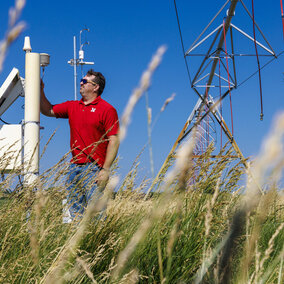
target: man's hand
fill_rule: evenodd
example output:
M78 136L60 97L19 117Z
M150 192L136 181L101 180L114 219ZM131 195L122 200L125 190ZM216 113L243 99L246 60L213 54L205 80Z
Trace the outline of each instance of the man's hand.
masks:
M100 187L105 187L109 179L110 173L110 168L117 154L118 149L119 145L119 140L117 135L112 135L107 138L109 138L109 142L107 148L105 161L102 168L97 175L96 180L95 180Z
M107 182L108 182L110 173L110 170L102 168L99 172L96 178L96 183L97 181L98 186L103 187L105 187Z
M40 109L41 113L47 116L51 117L55 117L55 115L53 111L51 103L49 101L46 97L44 91L44 84L43 80L41 80L40 85Z

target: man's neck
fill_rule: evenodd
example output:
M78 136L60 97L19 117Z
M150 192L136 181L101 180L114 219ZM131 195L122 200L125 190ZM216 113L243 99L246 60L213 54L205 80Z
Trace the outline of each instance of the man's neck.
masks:
M82 99L85 105L90 103L95 100L98 96L96 93L95 95L88 97L82 97Z

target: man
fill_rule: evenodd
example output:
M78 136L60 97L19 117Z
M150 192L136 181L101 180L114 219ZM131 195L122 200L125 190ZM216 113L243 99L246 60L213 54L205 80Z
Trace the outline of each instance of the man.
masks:
M119 127L118 117L115 108L101 98L105 85L105 78L100 72L96 72L91 68L80 82L80 93L83 98L79 101L67 101L60 104L52 105L45 96L43 81L41 84L41 98L40 105L41 113L49 117L64 118L68 118L70 127L70 144L72 155L68 181L72 184L68 188L67 198L70 208L69 209L72 219L83 214L85 208L90 200L95 194L100 195L97 188L97 184L100 188L104 187L109 178L110 168L117 154L119 145L118 133ZM88 184L96 184L89 189Z

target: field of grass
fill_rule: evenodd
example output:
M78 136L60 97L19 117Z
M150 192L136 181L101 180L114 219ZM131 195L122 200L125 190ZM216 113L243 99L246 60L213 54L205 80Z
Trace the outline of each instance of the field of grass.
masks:
M265 194L261 194L254 182L248 181L247 188L239 187L238 181L246 175L242 164L225 156L214 160L209 157L214 148L210 146L206 153L192 164L189 159L186 167L179 167L175 160L166 177L162 179L157 192L145 199L145 190L151 185L147 182L133 187L139 175L136 164L121 183L118 191L115 195L111 194L116 179L112 178L103 200L92 202L80 224L62 224L62 201L65 193L62 189L66 164L62 162L40 176L36 192L33 187L4 194L9 186L9 177L1 183L0 232L0 283L283 283L284 224L283 193L269 177L266 184ZM278 165L264 165L275 176ZM224 149L224 154L231 153L231 149ZM103 217L99 212L105 206ZM255 161L255 167L262 163ZM263 153L262 159L267 155Z

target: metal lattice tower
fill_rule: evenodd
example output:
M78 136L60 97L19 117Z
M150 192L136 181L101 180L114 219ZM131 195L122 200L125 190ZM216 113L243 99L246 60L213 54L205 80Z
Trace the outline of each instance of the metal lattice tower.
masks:
M261 70L267 64L277 57L271 46L242 0L227 0L225 3L193 43L185 52L182 37L181 39L185 61L191 86L198 98L197 102L160 170L153 182L148 192L150 192L157 182L166 165L178 146L190 134L193 129L196 129L198 143L195 150L196 155L204 152L207 147L214 139L216 132L214 125L216 121L220 126L221 130L225 135L232 145L238 156L247 168L246 161L237 144L233 136L232 132L227 125L219 109L224 99L229 95L231 100L231 92ZM258 42L256 38L237 26L231 22L235 16L235 11L236 7L239 2L248 17L258 32L260 39ZM255 58L257 55L270 61L251 74L245 74L246 72L237 72L237 59L244 58ZM193 75L191 81L189 58L199 60L199 64ZM243 46L248 50L244 52L237 50L239 38L249 41ZM226 15L219 24L209 31L216 19L222 12ZM260 48L260 53L253 54L254 49ZM244 74L248 76L244 78L237 78ZM181 36L181 30L179 25L180 34ZM178 20L177 8L176 10Z

